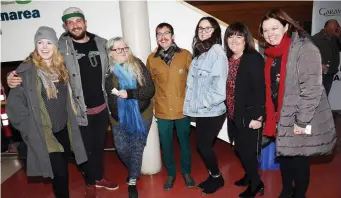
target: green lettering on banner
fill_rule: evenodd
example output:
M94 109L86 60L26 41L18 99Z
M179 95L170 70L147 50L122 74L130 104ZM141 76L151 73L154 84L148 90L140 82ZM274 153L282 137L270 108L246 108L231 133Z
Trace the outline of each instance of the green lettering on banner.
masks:
M16 0L15 2L18 4L27 4L31 2L33 0Z

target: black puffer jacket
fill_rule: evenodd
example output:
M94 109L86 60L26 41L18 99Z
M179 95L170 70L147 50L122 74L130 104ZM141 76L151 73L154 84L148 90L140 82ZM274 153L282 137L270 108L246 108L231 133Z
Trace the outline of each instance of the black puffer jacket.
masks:
M137 85L137 89L133 90L126 90L128 95L128 99L137 99L138 101L139 106L141 114L148 108L151 102L151 98L154 96L155 92L155 88L149 72L142 61L138 59L138 61L142 69L142 71L145 81L145 85L141 87L138 83ZM119 89L119 84L118 79L112 72L108 71L106 75L105 83L105 87L108 98L109 110L110 108L111 115L114 120L118 121L118 109L117 96L111 93L111 90L115 87L118 91Z

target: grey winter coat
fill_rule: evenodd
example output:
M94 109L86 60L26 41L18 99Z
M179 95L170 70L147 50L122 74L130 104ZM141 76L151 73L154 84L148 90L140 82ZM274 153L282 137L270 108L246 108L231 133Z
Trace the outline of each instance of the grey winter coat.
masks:
M68 32L62 34L59 40L59 49L64 57L65 64L69 72L70 78L70 83L76 105L77 113L77 121L80 126L88 126L87 113L87 108L85 104L83 93L82 84L81 80L92 80L90 79L81 79L80 70L78 62L72 40ZM109 65L109 62L106 47L107 40L91 33L87 32L87 36L94 38L100 55L102 70L102 89L105 101L108 107L107 96L104 88L105 86L105 75Z
M322 84L322 75L321 56L318 49L309 38L300 38L297 34L292 40L289 52L286 68L285 88L282 108L281 109L280 119L278 123L278 129L276 141L277 152L277 156L309 156L327 154L333 150L336 142L336 133L332 114L326 93ZM294 129L294 123L303 127L307 125L311 125L311 135L296 135L293 133Z
M30 61L21 64L16 71L18 75L23 79L23 83L19 86L10 90L6 106L7 113L12 126L19 130L24 141L27 146L27 176L31 176L54 177L50 161L49 154L51 152L63 152L64 150L52 133L52 125L48 125L51 121L41 96L42 83L40 81L35 67L32 61ZM71 148L75 154L77 165L87 161L87 156L82 139L75 115L72 109L70 94L68 89L68 98L67 107L68 119L68 129L70 138Z

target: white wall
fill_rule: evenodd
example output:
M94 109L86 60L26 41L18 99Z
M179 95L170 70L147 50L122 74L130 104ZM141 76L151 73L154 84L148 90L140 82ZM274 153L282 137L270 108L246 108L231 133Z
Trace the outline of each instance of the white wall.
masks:
M122 36L122 32L118 1L104 1L100 2L90 1L33 1L28 4L10 4L1 6L1 12L20 11L38 9L40 12L40 18L32 19L27 19L7 21L1 21L1 29L2 33L1 40L1 62L18 61L25 59L34 48L33 39L35 33L39 26L43 25L53 27L56 31L58 36L64 32L61 19L62 14L65 9L72 6L78 7L82 9L87 20L88 31L99 35L107 39L117 36ZM174 27L175 33L175 42L181 47L192 51L191 46L195 28L199 19L204 15L174 0L167 1L148 1L149 21L150 28L151 50L155 49L156 45L155 28L159 23L164 22L170 23ZM223 35L226 29L222 24L221 26Z
M167 1L148 1L149 16L149 20L151 37L151 46L153 50L157 46L155 33L155 29L158 24L162 22L166 22L172 25L174 29L175 35L175 41L179 47L187 49L192 52L191 48L192 40L194 36L195 28L198 22L204 15L180 3L175 0L171 0ZM223 39L226 28L227 27L221 24L222 38ZM256 44L256 48L258 51L258 44Z
M105 38L109 38L122 35L121 23L119 10L118 1L95 2L93 1L85 2L69 1L44 1L34 2L34 1L28 4L19 4L1 5L1 12L20 11L38 9L40 12L40 18L32 19L27 19L7 21L1 21L1 29L2 33L1 38L1 62L14 61L19 61L25 59L34 48L33 38L36 31L41 25L53 27L57 32L57 36L61 35L64 31L62 26L63 24L61 17L64 10L69 7L74 6L81 8L83 11L87 20L88 31L99 35Z
M149 16L149 20L151 37L151 46L153 50L157 46L155 32L156 27L159 23L166 22L172 25L174 29L175 35L175 41L179 47L187 49L192 52L191 48L192 40L194 36L195 28L198 22L203 16L202 14L197 12L186 6L174 0L170 1L148 1ZM222 36L225 31L226 27L222 26Z

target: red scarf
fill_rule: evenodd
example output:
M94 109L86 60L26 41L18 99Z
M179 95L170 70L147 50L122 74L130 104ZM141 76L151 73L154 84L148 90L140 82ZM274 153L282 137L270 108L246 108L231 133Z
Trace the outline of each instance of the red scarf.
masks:
M286 70L286 66L291 39L286 33L282 39L279 45L275 47L273 46L268 47L264 52L267 56L265 67L265 82L266 88L265 86L266 96L266 117L263 135L272 137L276 137L276 125L279 120L280 116L280 111L282 106L285 84ZM280 83L278 93L278 107L276 112L272 101L271 78L271 69L274 58L280 57L282 56L281 62L280 77ZM276 114L277 111L277 116Z

